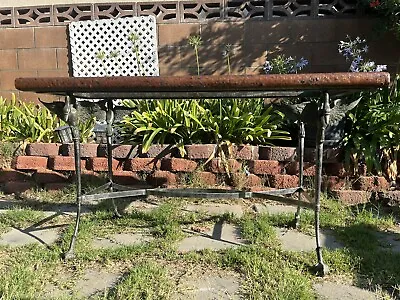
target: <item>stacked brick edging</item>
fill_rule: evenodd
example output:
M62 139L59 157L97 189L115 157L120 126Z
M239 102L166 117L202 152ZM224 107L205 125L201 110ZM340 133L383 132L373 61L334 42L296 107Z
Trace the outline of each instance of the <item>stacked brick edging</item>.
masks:
M229 151L225 148L225 153L229 153L230 159L214 158L205 163L216 152L216 145L185 145L186 155L183 159L176 148L168 145L153 145L147 153L142 153L141 148L128 145L121 145L114 147L113 158L114 182L127 185L148 184L155 186L175 186L182 183L183 179L188 176L205 185L226 184L251 190L258 190L268 188L290 188L298 185L299 166L295 159L296 149L289 147L252 146L246 145L238 146L234 145ZM27 146L26 155L16 157L13 162L13 169L5 170L0 170L0 182L5 193L20 192L26 190L36 185L49 190L61 188L73 182L75 169L72 145L34 143ZM351 178L346 171L337 151L330 150L325 153L323 169L323 189L333 194L344 202L352 204L366 202L374 197L378 197L387 203L396 202L400 199L400 191L387 192L390 185L384 177L374 176L361 176L357 178ZM104 145L92 144L81 144L81 150L82 156L81 165L83 176L96 178L107 171L107 160ZM305 156L306 160L304 168L305 183L312 186L315 169L313 149L306 149Z

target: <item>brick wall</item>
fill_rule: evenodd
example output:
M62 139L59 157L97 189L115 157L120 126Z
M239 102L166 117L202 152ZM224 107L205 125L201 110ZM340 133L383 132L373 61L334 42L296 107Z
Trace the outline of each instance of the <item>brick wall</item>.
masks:
M9 98L12 92L16 92L21 99L35 100L38 95L15 91L14 81L15 77L34 76L68 76L67 24L72 21L150 14L157 16L160 70L161 75L178 75L193 74L197 71L193 49L186 43L189 35L200 34L204 42L200 49L201 74L227 74L227 68L221 52L227 43L234 45L231 60L232 69L235 74L249 74L261 72L266 52L270 55L281 53L299 57L303 56L310 61L310 66L307 70L313 72L347 71L348 65L338 53L336 45L348 35L367 38L370 49L369 57L381 64L388 64L390 71L394 72L398 63L400 43L390 34L376 36L374 29L379 21L369 17L360 17L360 12L356 11L355 2L350 1L343 7L330 6L328 14L327 8L303 5L301 10L292 10L277 5L269 8L269 1L259 1L249 4L245 1L211 1L175 1L150 3L140 2L110 4L60 5L48 5L37 7L0 8L0 95Z
M206 163L207 159L214 151L215 145L189 145L185 146L187 154L183 159L175 147L152 145L147 153L141 153L140 148L127 145L120 145L113 150L113 164L114 182L126 185L154 187L161 186L175 187L187 184L194 186L219 186L223 188L232 188L256 191L268 189L297 187L298 183L299 165L293 160L297 149L289 147L246 146L234 146L231 150L231 157L224 164L219 158L215 158ZM72 144L28 144L25 155L16 157L12 164L13 169L0 169L0 189L7 193L22 192L33 187L44 188L48 190L60 189L74 182L74 161ZM323 190L329 192L346 203L352 204L366 202L372 199L378 199L394 205L400 201L400 191L389 191L389 184L384 177L359 175L355 177L348 173L343 166L340 151L336 150L326 150L324 157L323 172ZM82 159L81 163L83 177L91 181L104 179L103 175L107 170L107 162L105 145L91 144L81 144ZM315 150L306 148L304 169L305 187L313 187L315 168L314 160ZM229 169L229 177L226 168L227 164Z

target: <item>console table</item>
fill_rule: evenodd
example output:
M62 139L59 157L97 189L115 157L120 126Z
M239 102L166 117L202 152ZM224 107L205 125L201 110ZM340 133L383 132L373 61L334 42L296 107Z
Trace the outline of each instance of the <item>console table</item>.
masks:
M323 261L320 240L319 223L322 168L323 146L325 129L329 122L332 98L340 94L385 87L389 86L390 78L388 73L369 73L316 73L304 74L224 76L136 77L93 77L16 78L15 83L16 88L23 91L30 91L65 96L65 101L63 111L60 115L71 127L75 153L76 189L77 210L74 233L70 243L69 249L65 254L65 258L72 257L78 233L82 201L86 200L146 196L151 195L181 197L234 198L247 198L256 197L298 204L298 209L295 217L297 225L300 217L300 205L310 206L314 208L315 218L316 251L318 259L316 270L319 274L324 274L329 270ZM113 103L112 99L166 99L243 98L272 98L286 97L317 98L319 102L315 121L318 127L316 141L316 166L314 200L310 198L303 188L303 176L304 124L299 122L299 139L298 156L300 169L299 176L299 187L281 190L256 192L234 191L228 191L213 189L130 189L114 183L112 171L112 125L117 108ZM78 123L78 113L81 101L94 101L92 100L105 101L107 128L108 170L108 183L82 196L81 183L80 149ZM285 196L298 193L298 201ZM107 193L101 193L102 189L107 189ZM309 200L303 202L302 197Z

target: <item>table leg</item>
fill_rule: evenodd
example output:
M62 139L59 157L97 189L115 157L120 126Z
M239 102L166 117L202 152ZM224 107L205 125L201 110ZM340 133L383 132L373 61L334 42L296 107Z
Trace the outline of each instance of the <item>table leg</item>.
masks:
M299 187L303 188L304 180L303 174L304 160L304 147L305 131L305 127L303 122L299 120L299 139L298 150L299 172ZM297 210L295 214L295 228L298 228L300 224L301 204L300 206L301 203L302 191L298 192L298 203Z
M328 93L326 91L323 95L322 103L319 107L318 112L318 126L316 146L316 165L315 188L315 224L316 246L316 251L318 262L315 267L318 274L323 275L327 274L329 270L323 261L321 245L320 236L320 201L321 193L322 173L323 151L323 147L325 132L326 127L329 122L330 110L330 106L329 102L330 98Z
M70 101L67 97L65 108L66 106L65 111L68 111L67 116L67 121L71 128L74 147L75 170L76 172L76 202L77 206L75 226L73 234L68 251L64 254L64 258L67 260L74 257L74 249L78 234L80 220L81 210L81 198L82 194L81 175L81 166L80 143L80 135L78 126L77 111L78 107L74 108ZM75 105L78 106L78 104L75 100Z
M109 186L108 190L111 194L114 190L113 174L112 165L113 159L112 150L112 146L113 128L112 128L114 120L114 115L113 102L110 98L107 102L106 122L107 124L106 134L107 138L107 147L108 169L108 176ZM114 198L111 198L112 203L115 217L122 217L118 210L117 206L115 202Z

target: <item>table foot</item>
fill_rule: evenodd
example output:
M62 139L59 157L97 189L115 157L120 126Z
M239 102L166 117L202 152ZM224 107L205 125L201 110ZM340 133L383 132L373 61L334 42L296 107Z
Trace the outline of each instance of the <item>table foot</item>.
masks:
M328 274L329 272L329 267L325 264L321 262L317 264L314 267L315 273L319 276L324 276Z
M68 261L74 259L76 256L73 250L69 250L62 255L62 256L65 261Z

